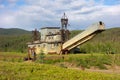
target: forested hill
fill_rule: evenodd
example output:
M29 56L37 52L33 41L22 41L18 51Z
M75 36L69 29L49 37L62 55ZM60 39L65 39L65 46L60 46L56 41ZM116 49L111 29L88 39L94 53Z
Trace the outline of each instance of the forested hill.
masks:
M97 35L91 40L80 46L81 50L83 50L83 52L89 52L87 53L95 52L99 52L114 53L120 53L120 27L116 27L118 28L113 28L107 29L101 33Z
M8 29L2 28L0 28L0 35L19 35L30 34L32 32L24 30L23 29L13 28Z
M81 52L91 53L92 52L106 52L108 51L116 53L120 53L120 27L116 28L107 29L101 33L97 35L91 40L81 45L80 44L80 48ZM30 41L32 41L32 32L20 29L13 28L11 29L4 29L0 28L0 52L3 51L10 51L21 52L25 52L27 51L27 47L26 43ZM81 30L71 30L73 31L69 31L71 32L70 35L71 38L78 34L79 33L83 31Z
M32 32L30 31L22 30L24 29L12 28L8 29L0 28L0 52L4 51L7 52L26 52L27 51L27 47L26 43L32 40Z

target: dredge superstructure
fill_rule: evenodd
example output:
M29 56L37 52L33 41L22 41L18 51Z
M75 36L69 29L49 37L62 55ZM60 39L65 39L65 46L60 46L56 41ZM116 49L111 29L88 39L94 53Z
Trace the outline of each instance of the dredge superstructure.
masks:
M72 49L73 49L79 45L83 44L84 43L92 38L97 34L105 30L104 23L100 21L94 24L93 24L90 26L85 30L74 37L70 39L69 40L69 35L70 33L68 29L67 30L68 23L68 19L66 15L65 16L65 12L63 16L61 19L61 27L45 27L41 28L40 33L40 34L39 38L36 37L38 37L37 33L38 33L35 29L34 34L34 41L28 43L28 53L30 54L31 52L35 52L37 54L42 53L40 52L47 54L62 54L67 53Z

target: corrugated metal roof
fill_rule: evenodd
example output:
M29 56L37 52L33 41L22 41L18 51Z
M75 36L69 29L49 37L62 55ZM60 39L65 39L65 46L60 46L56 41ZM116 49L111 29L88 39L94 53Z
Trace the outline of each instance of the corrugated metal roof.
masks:
M43 29L60 29L60 27L42 27L44 28L40 28Z

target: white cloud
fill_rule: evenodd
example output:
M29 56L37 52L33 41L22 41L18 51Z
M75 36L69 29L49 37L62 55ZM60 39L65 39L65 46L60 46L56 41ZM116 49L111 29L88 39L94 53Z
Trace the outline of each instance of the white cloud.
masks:
M6 9L3 5L1 6L0 4L0 8L4 8L4 11L2 12L0 12L0 19L2 20L0 23L0 27L17 27L26 29L31 30L29 29L39 28L43 26L60 26L60 22L59 21L65 11L70 21L71 27L69 28L74 29L78 28L81 29L85 28L85 27L91 23L96 22L100 20L104 21L109 27L118 26L120 25L119 21L120 21L119 17L120 15L120 8L119 10L120 4L112 5L104 5L104 0L99 1L99 3L94 1L95 0L34 0L26 0L26 5L20 6L14 10L11 7L11 10ZM11 3L14 3L18 1L16 0L7 0ZM113 19L115 20L113 23ZM79 25L80 27L80 28L78 27Z
M14 22L15 20L14 16L7 14L2 14L4 15L0 15L0 19L1 19L0 23L0 27L6 27L11 28L9 27L14 27L14 24L17 24ZM8 25L10 26L7 26Z

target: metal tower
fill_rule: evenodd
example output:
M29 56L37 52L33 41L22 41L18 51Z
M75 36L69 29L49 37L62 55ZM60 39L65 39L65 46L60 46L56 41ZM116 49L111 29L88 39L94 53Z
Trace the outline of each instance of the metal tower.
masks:
M63 17L61 19L61 33L62 41L63 43L69 39L69 30L67 30L68 23L68 19L65 13L64 13Z
M62 29L63 29L67 30L68 23L68 19L65 13L64 13L63 17L61 19L61 23Z

